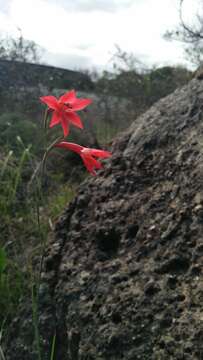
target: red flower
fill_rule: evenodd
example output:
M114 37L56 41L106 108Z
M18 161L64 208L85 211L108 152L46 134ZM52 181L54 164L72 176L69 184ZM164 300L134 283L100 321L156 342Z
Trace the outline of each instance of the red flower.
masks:
M68 142L61 142L55 145L57 147L68 149L73 151L79 154L81 157L87 169L91 174L96 175L95 169L99 169L102 168L102 164L97 160L96 161L95 157L102 158L107 158L111 156L111 153L107 151L95 149L93 149L81 146L77 144Z
M49 127L52 127L60 123L61 123L63 129L64 137L68 136L69 130L69 124L71 123L79 128L84 128L79 116L75 112L83 109L93 101L90 99L78 99L74 90L68 92L63 95L58 99L53 96L46 96L40 97L40 100L47 105L49 109L53 111L53 113Z

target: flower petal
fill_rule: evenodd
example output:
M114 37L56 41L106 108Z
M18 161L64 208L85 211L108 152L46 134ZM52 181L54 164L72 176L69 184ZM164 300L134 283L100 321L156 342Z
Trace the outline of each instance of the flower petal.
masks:
M56 143L55 147L65 148L69 150L71 150L79 154L80 154L83 148L84 147L77 144L68 142L61 142L57 144Z
M111 156L112 155L111 152L103 150L95 149L89 149L91 153L91 155L101 158L107 158Z
M40 97L40 100L47 105L50 109L57 110L58 106L58 102L57 98L56 98L53 96L42 96L44 97Z
M63 103L71 103L75 101L76 97L76 95L75 90L72 90L68 92L63 95L59 98L59 101Z
M63 141L59 143L53 146L56 146L54 147L65 148L71 150L79 154L81 157L85 166L90 173L95 176L96 175L96 171L94 170L100 169L103 167L102 163L101 163L93 157L93 156L104 157L108 157L112 154L110 153L102 150L92 149L73 143Z
M84 155L84 153L82 153L81 156L85 165L87 169L91 174L96 175L96 173L94 169L98 169L102 168L102 164L95 159L93 157Z
M72 107L73 111L78 111L83 109L89 105L91 102L92 104L92 100L90 99L77 99L72 103Z
M61 120L61 124L63 129L64 137L66 137L69 133L69 123L67 119L63 116Z
M72 112L65 112L64 115L64 117L74 125L77 127L82 129L83 127L83 125L80 118L76 113Z
M61 122L61 118L57 112L55 111L54 111L52 116L51 121L49 125L50 128L60 123Z

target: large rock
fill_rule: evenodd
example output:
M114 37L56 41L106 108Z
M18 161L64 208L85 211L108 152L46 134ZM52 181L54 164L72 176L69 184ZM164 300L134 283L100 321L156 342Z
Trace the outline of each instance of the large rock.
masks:
M160 101L136 121L114 144L112 160L106 162L105 167L97 178L87 179L80 188L77 196L64 212L56 225L55 233L49 244L46 254L39 299L39 329L41 337L42 360L50 360L51 343L56 333L55 360L103 360L108 359L121 360L203 359L203 277L202 273L203 255L203 81L192 80L188 85ZM27 304L23 306L20 321L17 317L10 332L6 353L6 360L37 360L32 317L32 311Z

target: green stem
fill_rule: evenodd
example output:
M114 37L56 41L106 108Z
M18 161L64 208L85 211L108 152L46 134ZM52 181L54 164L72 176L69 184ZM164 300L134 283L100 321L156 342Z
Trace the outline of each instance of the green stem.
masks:
M42 171L42 179L45 172L45 166L47 157L49 153L56 144L64 139L63 137L60 137L58 138L47 148L45 152L41 163Z
M39 331L38 316L37 300L34 289L34 285L33 281L31 286L32 304L32 310L34 326L35 336L37 350L38 360L42 360L41 355L40 337Z
M38 201L37 200L36 208L37 212L37 216L38 228L40 236L42 240L42 253L40 263L39 273L38 286L39 286L41 278L41 276L43 265L44 257L45 253L46 243L42 234L40 220L40 214ZM45 165L47 157L49 153L56 143L57 143L64 138L61 137L59 138L57 138L46 150L43 157L41 164L42 171L41 174L41 189L42 187L42 180L45 173Z
M2 360L6 360L2 349L0 345L0 359Z
M42 188L42 180L45 173L45 168L47 157L49 153L55 145L56 144L62 140L63 140L63 137L59 137L47 147L41 162L41 174L40 189L38 188L36 203L37 219L39 234L42 241L42 250L40 262L39 274L35 290L34 289L34 282L32 285L32 307L34 326L36 343L38 355L38 360L41 360L41 354L40 337L38 323L38 309L39 289L41 278L45 253L46 245L42 232L40 220L39 201L40 194L39 193ZM54 356L55 348L56 335L54 335L51 352L51 360L52 360ZM45 112L44 121L44 127L46 131L47 125L48 111Z
M47 129L47 122L49 113L49 109L46 109L45 112L43 121L43 125L45 130Z
M56 332L53 337L51 351L51 355L50 360L54 360L55 349L56 341Z
M43 267L44 257L45 253L46 243L44 240L41 229L40 218L40 214L38 200L37 202L37 216L38 228L40 236L42 240L42 253L40 262L39 275L38 282L38 286L39 286L41 278L42 269ZM60 141L63 140L63 137L59 137L47 148L44 154L41 164L41 169L42 169L41 174L41 178L42 180L45 172L45 166L47 157L49 153L54 146L56 144ZM42 181L41 179L41 183L42 184ZM41 185L41 187L43 186Z

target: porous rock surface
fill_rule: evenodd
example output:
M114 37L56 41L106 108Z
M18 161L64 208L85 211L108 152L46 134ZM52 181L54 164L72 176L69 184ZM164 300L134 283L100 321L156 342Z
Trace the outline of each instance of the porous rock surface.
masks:
M82 184L76 197L64 212L56 225L55 233L50 241L46 254L39 300L39 326L42 350L42 360L49 360L53 336L56 335L55 360L121 360L160 360L164 359L195 360L203 359L203 276L202 272L203 258L203 81L194 79L186 86L160 101L135 121L131 127L113 144L113 155L98 176L87 180ZM37 359L32 322L32 312L28 305L24 305L21 317L16 319L10 332L10 340L6 350L6 359L33 360Z

